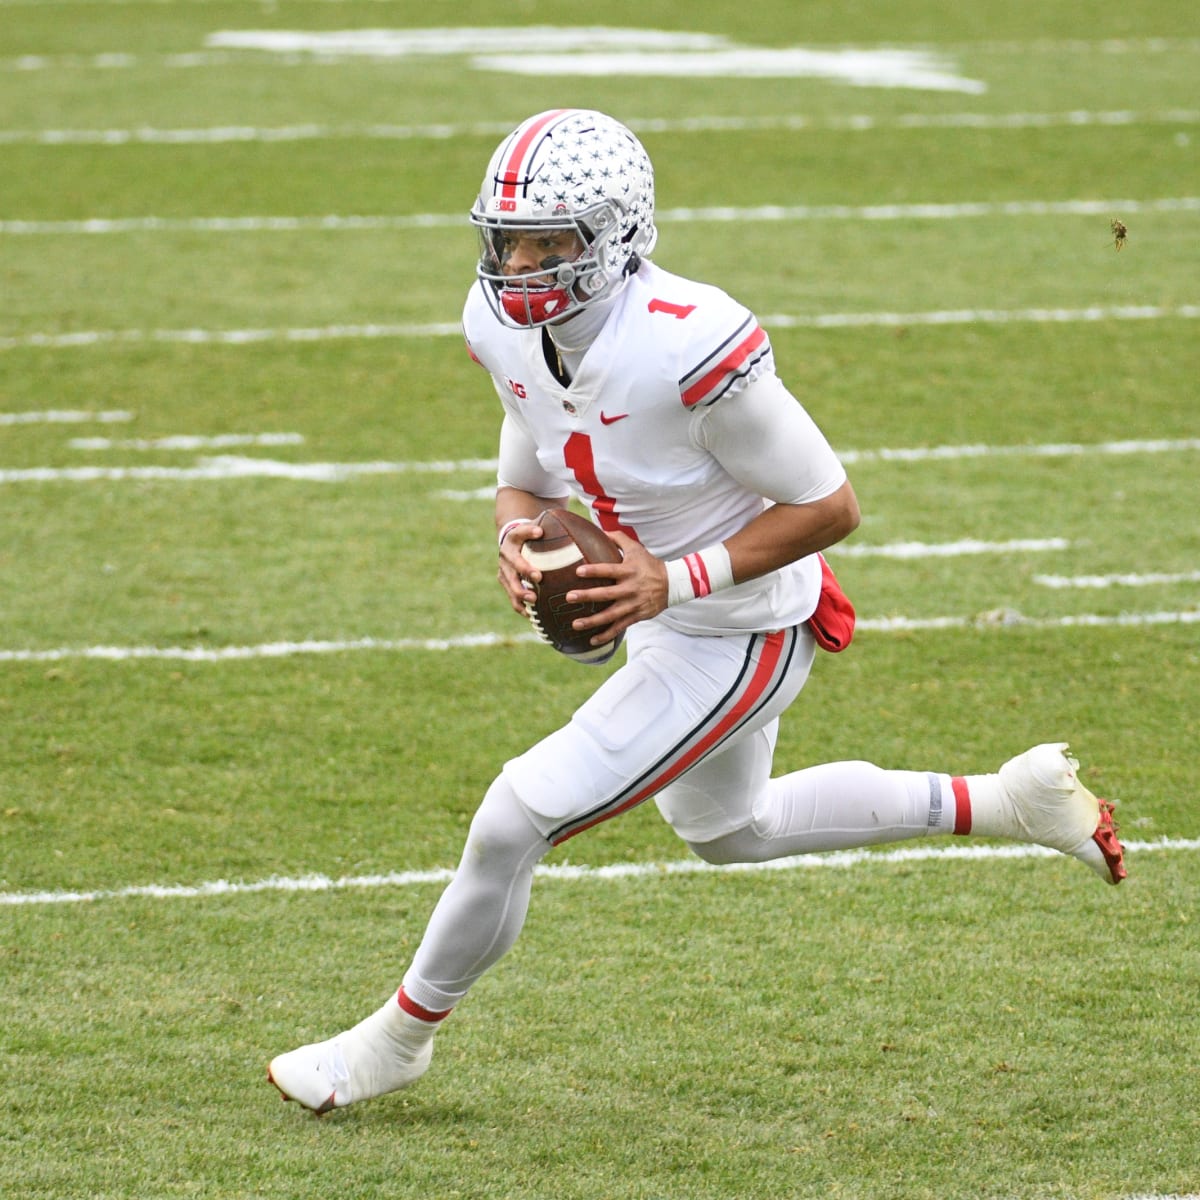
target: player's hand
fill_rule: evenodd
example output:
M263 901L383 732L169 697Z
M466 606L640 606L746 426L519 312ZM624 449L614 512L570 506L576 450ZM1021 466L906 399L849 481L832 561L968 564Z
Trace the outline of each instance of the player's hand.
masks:
M529 582L538 582L542 575L521 555L521 548L526 541L539 539L544 535L541 526L531 521L513 527L505 537L499 548L498 580L507 594L514 611L522 616L528 617L525 604L535 602L536 594L529 586Z
M566 598L569 603L578 599L598 603L609 602L603 612L573 621L573 628L594 631L592 644L601 645L610 642L637 622L650 619L667 608L668 584L665 563L648 552L638 541L619 531L608 533L623 553L621 563L585 564L577 568L580 577L596 577L613 579L612 586L592 589L582 593L569 592Z

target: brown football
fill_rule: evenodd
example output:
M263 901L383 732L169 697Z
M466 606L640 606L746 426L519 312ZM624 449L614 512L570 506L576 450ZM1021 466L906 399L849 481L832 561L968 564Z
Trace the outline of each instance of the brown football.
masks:
M530 585L537 594L536 602L525 605L532 625L539 637L558 651L579 662L595 665L607 662L615 653L624 635L602 646L591 646L590 639L596 631L579 632L572 628L573 620L600 612L606 605L585 601L567 604L567 592L607 586L612 581L601 578L579 578L575 568L584 563L612 563L621 561L621 552L607 534L591 521L565 509L557 508L544 511L536 518L543 531L543 538L523 543L522 555L543 574L541 580Z

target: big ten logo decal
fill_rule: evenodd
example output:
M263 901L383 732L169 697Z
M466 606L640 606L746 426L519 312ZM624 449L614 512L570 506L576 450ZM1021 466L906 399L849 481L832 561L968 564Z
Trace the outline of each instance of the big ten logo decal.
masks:
M519 398L525 399L527 395L524 385L511 379L506 379L509 389Z

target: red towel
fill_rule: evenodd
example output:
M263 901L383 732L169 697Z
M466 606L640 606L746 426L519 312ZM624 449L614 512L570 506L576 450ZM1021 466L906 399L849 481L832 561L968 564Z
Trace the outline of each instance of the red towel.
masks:
M851 602L845 594L823 555L818 554L822 571L821 591L816 608L808 623L818 645L826 651L839 652L847 648L852 641L855 624L855 611Z

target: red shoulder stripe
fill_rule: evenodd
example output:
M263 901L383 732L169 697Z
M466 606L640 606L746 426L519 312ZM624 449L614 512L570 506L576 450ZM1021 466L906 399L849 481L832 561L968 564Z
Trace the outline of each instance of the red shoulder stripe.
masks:
M756 323L750 334L733 348L707 373L681 393L684 406L691 407L708 396L730 377L745 373L743 369L748 359L767 342L766 332Z

